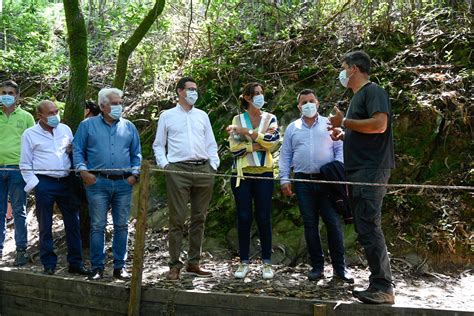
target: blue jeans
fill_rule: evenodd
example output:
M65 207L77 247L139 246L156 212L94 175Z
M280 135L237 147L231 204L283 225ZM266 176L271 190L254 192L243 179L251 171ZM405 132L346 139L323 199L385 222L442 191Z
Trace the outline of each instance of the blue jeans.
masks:
M324 254L321 243L319 227L319 217L321 216L326 226L329 250L334 273L341 274L344 272L345 266L343 236L339 220L339 216L330 201L328 189L323 185L316 183L295 182L294 186L299 205L300 212L303 220L305 238L313 268L323 270L324 266Z
M91 221L90 244L90 253L92 269L104 269L106 255L105 250L105 230L107 223L107 215L110 205L112 208L112 214L114 229L112 249L113 249L114 265L114 269L118 269L124 267L127 256L128 228L128 221L130 213L132 186L128 184L127 180L111 180L96 175L96 183L87 187L86 190Z
M255 208L255 214L262 250L262 258L265 263L271 263L272 241L272 234L271 219L273 186L273 173L269 172L260 174L254 176L266 177L270 180L252 179L241 179L239 187L236 187L236 178L231 178L231 185L236 204L239 247L240 258L242 262L249 262L249 256L251 226L253 219L253 204ZM252 174L243 174L247 176Z
M14 236L17 250L25 250L27 247L27 235L26 212L26 194L24 190L25 184L20 171L15 170L9 171L0 170L0 253L2 253L6 230L5 220L9 196L10 198L12 206L15 225L15 234ZM18 166L10 166L1 166L7 168L14 168L18 169Z
M36 208L36 213L38 221L40 234L40 256L43 267L55 269L57 262L57 256L54 252L53 236L52 235L52 219L54 203L56 202L62 214L65 228L67 248L68 248L67 260L70 266L74 267L78 267L82 266L82 245L80 232L79 219L80 202L72 188L72 177L68 177L57 179L41 175L37 175L39 182L35 188Z

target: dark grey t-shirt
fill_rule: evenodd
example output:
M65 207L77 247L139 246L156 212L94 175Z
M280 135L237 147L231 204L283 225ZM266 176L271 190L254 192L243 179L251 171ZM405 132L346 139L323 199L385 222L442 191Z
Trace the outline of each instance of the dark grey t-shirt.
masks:
M390 102L388 94L383 88L374 83L370 82L363 87L353 96L347 113L346 118L359 120L371 118L374 113L379 112L387 113L389 118L387 128L385 132L380 134L370 134L362 133L346 129L344 139L344 161L346 170L369 169L389 169L394 168L394 157L392 127L392 115Z

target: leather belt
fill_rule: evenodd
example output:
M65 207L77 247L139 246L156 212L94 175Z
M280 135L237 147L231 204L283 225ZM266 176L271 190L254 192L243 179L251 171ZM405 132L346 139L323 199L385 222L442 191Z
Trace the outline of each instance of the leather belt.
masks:
M198 166L207 164L209 160L205 159L201 159L203 160L191 160L178 162L180 163L189 165L193 165Z
M94 175L105 178L111 180L115 181L118 180L124 180L131 176L132 175L131 173L117 174L110 174L99 172L92 172Z
M307 173L295 173L295 177L301 179L318 180L323 180L321 173L305 174Z

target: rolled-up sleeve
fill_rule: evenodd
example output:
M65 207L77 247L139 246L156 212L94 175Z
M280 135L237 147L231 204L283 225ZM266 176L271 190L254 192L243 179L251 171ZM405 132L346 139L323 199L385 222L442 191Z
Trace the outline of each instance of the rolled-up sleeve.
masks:
M153 149L155 154L157 165L162 168L165 168L169 163L169 162L166 156L167 133L166 124L166 118L163 113L160 117L157 124L157 130L155 139L153 145Z
M333 143L334 154L335 160L337 160L343 163L344 163L343 154L343 141L339 140Z
M39 180L33 171L33 157L32 146L30 138L28 137L28 133L24 133L22 137L21 144L20 166L22 176L26 184L24 191L28 193L33 189L34 189L39 182Z
M132 141L130 147L131 162L132 172L135 175L140 173L141 160L142 160L141 146L140 139L138 131L133 123L129 123L132 130Z
M291 143L292 133L292 124L286 130L285 135L283 139L283 144L280 150L279 163L279 170L280 184L282 185L290 182L289 178L290 180L291 167L293 156L293 151Z
M83 170L87 170L86 159L87 134L88 136L87 127L87 121L81 122L75 135L73 141L73 161L76 169Z
M255 141L259 144L264 148L270 150L277 146L280 140L280 132L277 119L273 114L269 125L268 131L264 133L259 133Z
M217 145L211 124L208 116L206 116L206 127L205 134L206 150L208 154L210 162L211 167L216 171L220 164L220 160L218 156L218 149Z

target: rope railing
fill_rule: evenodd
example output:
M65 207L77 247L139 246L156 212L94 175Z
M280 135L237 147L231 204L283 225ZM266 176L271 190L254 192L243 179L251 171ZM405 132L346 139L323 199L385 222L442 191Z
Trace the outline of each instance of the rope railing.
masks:
M253 175L249 175L239 176L235 174L223 173L210 173L164 169L156 166L150 166L150 172L181 174L185 174L201 176L212 176L224 178L235 178L248 179L267 180L271 179L276 181L284 180L292 182L317 183L324 184L340 184L349 185L368 186L392 188L422 189L443 190L455 190L474 191L474 186L458 185L435 185L431 184L389 183L354 182L352 181L334 181L315 179L301 179L293 178L283 179L280 177L275 177L271 178ZM23 169L8 167L0 167L0 171L16 171L49 172L60 172L62 171L77 172L83 171L78 169L37 169L33 168L29 169ZM129 168L109 168L105 169L88 169L89 172L101 172L105 173L110 172L116 172L120 171L125 172L131 172L135 169Z

